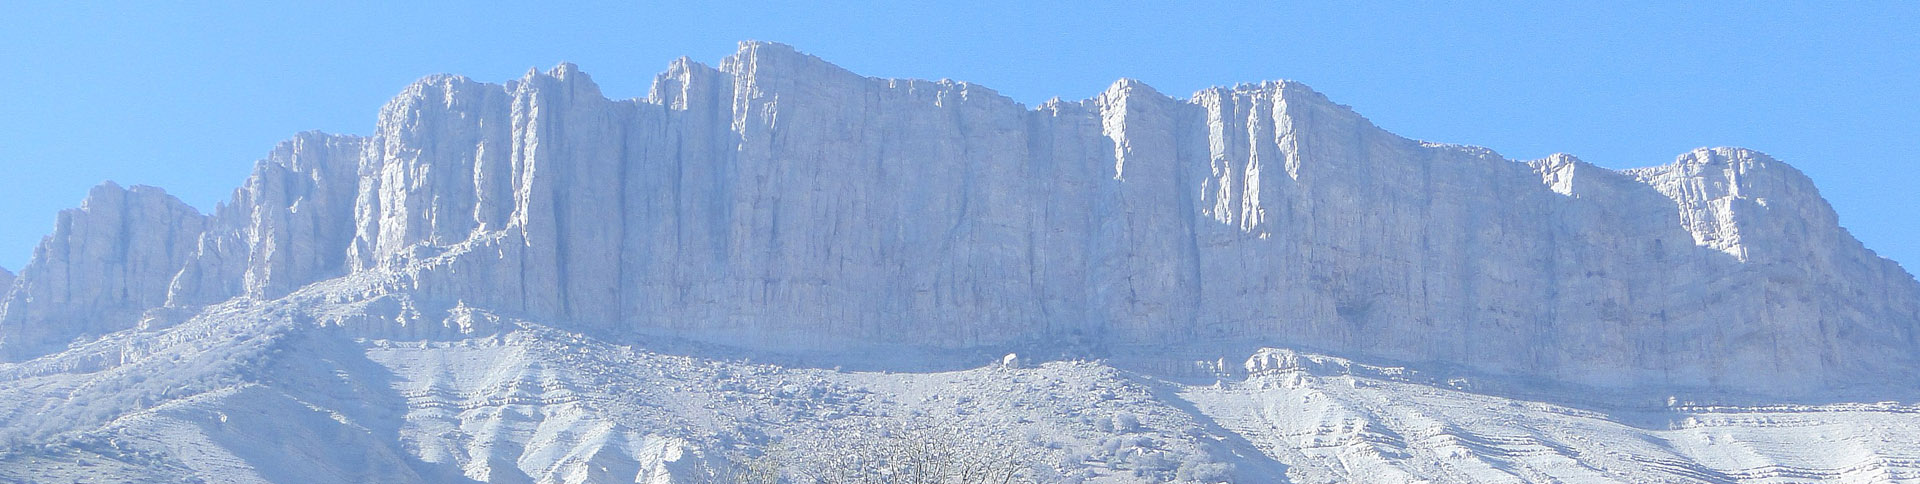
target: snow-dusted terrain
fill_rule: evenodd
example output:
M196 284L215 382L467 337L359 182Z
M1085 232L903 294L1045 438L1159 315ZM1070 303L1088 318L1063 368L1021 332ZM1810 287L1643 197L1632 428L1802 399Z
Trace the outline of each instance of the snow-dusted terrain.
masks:
M1805 175L1761 153L1737 148L1698 149L1667 165L1615 172L1563 155L1519 163L1482 149L1400 139L1296 82L1209 89L1180 100L1124 80L1092 100L1024 106L971 83L864 78L780 44L748 43L717 67L675 61L645 99L610 101L571 64L499 85L440 75L418 81L385 107L371 137L303 133L274 150L228 203L205 215L154 187L103 185L68 212L18 275L0 276L0 482L767 482L897 482L928 468L1043 482L1920 482L1920 283L1849 236Z

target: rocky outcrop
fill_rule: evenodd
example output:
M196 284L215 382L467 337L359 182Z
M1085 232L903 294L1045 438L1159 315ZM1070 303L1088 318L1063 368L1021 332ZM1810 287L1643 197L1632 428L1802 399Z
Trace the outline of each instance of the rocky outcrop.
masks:
M41 243L0 306L0 357L18 359L60 350L72 339L94 336L133 327L141 311L160 306L166 301L168 284L187 259L207 221L204 215L158 188L143 186L124 188L110 182L93 188L80 208L60 212L53 233Z
M470 306L546 320L611 338L664 334L760 349L833 352L904 345L939 348L1033 347L1108 352L1284 345L1361 358L1459 366L1478 372L1604 387L1697 388L1788 394L1913 378L1920 284L1849 237L1805 176L1759 153L1729 148L1695 151L1671 165L1616 173L1564 155L1519 164L1486 150L1399 138L1297 82L1275 82L1210 89L1179 100L1125 79L1091 100L1024 106L980 86L959 82L865 78L778 44L748 43L716 68L680 60L657 78L647 99L609 100L571 64L500 85L441 75L417 81L386 106L368 139L305 134L275 151L193 242L164 299L177 307L282 295L307 283L350 273L383 274L378 292L404 292L426 312Z
M715 69L678 61L643 101L608 101L571 65L496 87L453 78L429 78L389 106L380 131L382 185L364 187L360 231L361 267L407 267L429 300L497 305L606 332L660 332L754 347L819 350L902 342L948 348L1080 342L1111 347L1209 341L1281 343L1394 360L1459 364L1479 370L1605 386L1668 385L1800 391L1857 376L1871 380L1912 364L1915 287L1908 275L1845 238L1811 184L1800 178L1745 177L1736 182L1799 195L1779 197L1771 225L1828 234L1806 244L1852 264L1802 269L1873 285L1876 296L1847 296L1842 285L1818 301L1733 283L1756 279L1755 244L1717 245L1721 231L1763 224L1705 213L1644 171L1618 173L1562 156L1518 164L1481 149L1420 143L1395 136L1299 84L1282 82L1206 90L1182 101L1126 80L1092 100L1027 107L966 83L869 79L775 44L749 44ZM1778 343L1805 336L1826 343L1787 348ZM1856 360L1833 351L1845 346L1877 355Z
M1898 264L1874 254L1838 225L1837 216L1802 172L1760 153L1736 148L1713 148L1687 152L1670 165L1625 171L1669 197L1677 204L1680 221L1699 248L1724 252L1725 269L1692 275L1673 291L1665 318L1720 322L1689 327L1674 339L1683 342L1682 354L1697 355L1675 363L1675 371L1694 372L1706 367L1748 368L1773 378L1796 382L1821 379L1901 380L1914 354L1900 346L1916 344L1916 322L1920 322L1920 287Z
M187 307L223 301L238 296L260 299L274 299L312 282L346 274L347 247L351 239L355 194L360 183L358 164L364 144L362 138L307 132L281 144L257 165L243 187L235 191L231 200L217 208L207 231L201 234L189 262L171 282L167 298L170 306Z
M74 337L91 336L136 327L143 311L159 307L190 308L240 297L271 300L312 282L346 274L347 246L351 239L354 195L359 184L360 138L305 132L279 146L257 166L245 185L208 217L154 187L121 188L110 182L93 190L80 209L63 212L53 235L43 243L0 309L0 359L21 359L57 351Z

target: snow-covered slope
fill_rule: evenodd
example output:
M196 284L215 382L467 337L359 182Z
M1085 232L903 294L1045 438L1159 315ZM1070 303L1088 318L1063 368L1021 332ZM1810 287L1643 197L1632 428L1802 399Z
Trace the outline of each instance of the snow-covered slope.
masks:
M900 451L928 459L925 442L950 442L957 458L1009 464L1042 481L1406 481L1881 481L1915 475L1914 385L1920 382L1920 283L1849 236L1805 175L1761 153L1735 148L1696 149L1668 165L1615 172L1563 155L1519 163L1482 149L1401 139L1296 82L1209 89L1180 100L1125 79L1092 100L1024 106L971 83L864 78L780 44L748 42L716 68L681 59L660 75L647 99L609 100L571 64L499 85L440 75L417 81L386 106L371 137L303 133L277 147L214 214L201 214L153 187L101 186L61 221L0 302L0 479L63 473L268 482L683 482L698 474L779 467L792 476L873 466L838 465Z
M300 321L279 316L336 295L317 293L259 307L225 306L163 332L122 332L63 354L7 367L0 402L7 440L19 443L0 456L0 481L207 482L713 482L707 475L748 476L748 469L778 468L793 478L826 476L829 482L896 482L835 479L860 458L952 451L950 460L994 459L1039 482L1898 482L1920 480L1920 405L1890 402L1812 405L1702 405L1681 401L1633 407L1582 406L1489 395L1467 379L1280 349L1263 349L1236 361L1023 361L985 358L974 368L916 373L833 368L707 356L698 344L661 340L648 347L622 345L470 308L416 325L476 328L470 336L374 336L341 320Z

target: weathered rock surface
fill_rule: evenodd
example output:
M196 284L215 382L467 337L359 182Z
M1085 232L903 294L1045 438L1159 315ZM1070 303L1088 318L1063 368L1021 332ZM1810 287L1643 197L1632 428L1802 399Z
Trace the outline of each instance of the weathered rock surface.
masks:
M31 357L62 349L73 338L96 336L132 327L142 311L164 304L169 283L191 253L194 239L204 230L207 217L160 189L146 186L123 188L110 182L92 189L80 208L60 212L53 233L42 242L0 305L0 357L13 358Z
M360 183L358 164L364 143L362 138L307 132L281 144L267 158L258 163L243 187L236 190L231 200L217 208L207 231L200 236L194 254L169 287L168 304L175 306L203 305L241 296L257 299L274 299L309 283L345 274L355 193Z
M1072 347L1095 352L1283 344L1352 357L1463 367L1481 373L1610 388L1686 388L1789 395L1914 382L1920 283L1848 236L1806 176L1759 153L1729 147L1695 151L1666 166L1615 172L1560 155L1522 164L1483 149L1418 142L1395 136L1299 83L1277 82L1210 89L1179 100L1125 79L1093 99L1028 107L968 82L868 79L778 44L748 43L716 68L681 60L658 77L647 99L612 101L571 64L500 85L441 75L420 80L388 104L367 139L306 133L275 150L231 201L209 218L186 211L143 215L125 230L61 228L23 274L0 319L0 353L15 358L40 355L75 336L132 327L136 312L164 304L188 308L235 298L272 299L312 282L354 273L380 281L365 294L405 292L427 314L469 304L615 339L662 334L765 350L845 351L902 345L931 348ZM79 243L139 247L127 255ZM167 239L163 249L117 242Z

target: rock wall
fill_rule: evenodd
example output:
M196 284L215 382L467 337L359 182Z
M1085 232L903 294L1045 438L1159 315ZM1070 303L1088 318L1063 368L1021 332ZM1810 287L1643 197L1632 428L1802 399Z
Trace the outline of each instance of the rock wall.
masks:
M387 105L368 139L305 134L276 150L190 244L162 300L185 307L238 297L273 298L311 282L353 272L391 274L387 288L448 308L464 304L554 321L603 335L667 334L769 350L840 350L910 346L949 348L1070 345L1098 350L1223 344L1296 346L1358 357L1461 366L1483 372L1607 387L1702 387L1784 394L1913 380L1920 288L1898 265L1873 255L1844 231L1806 176L1757 152L1728 148L1697 150L1668 165L1616 173L1564 155L1516 163L1484 149L1417 142L1393 135L1298 83L1278 82L1209 89L1180 100L1125 79L1093 99L1026 107L980 86L959 82L865 78L778 44L748 43L716 68L680 60L658 77L647 99L612 101L571 64L498 86L446 75L422 79ZM6 320L67 324L61 317L17 316L10 305Z
M275 299L305 284L346 274L356 191L360 183L358 164L365 144L363 138L306 132L278 145L228 201L217 208L208 229L198 237L197 246L185 267L171 282L167 302L173 306L195 306L223 301L238 296L260 299Z
M207 224L206 216L156 187L140 186L124 188L110 182L92 189L80 208L61 211L52 234L45 238L0 305L0 358L13 359L36 356L64 348L73 338L99 335L132 327L142 310L160 306L166 301L168 285L193 250L193 242Z

